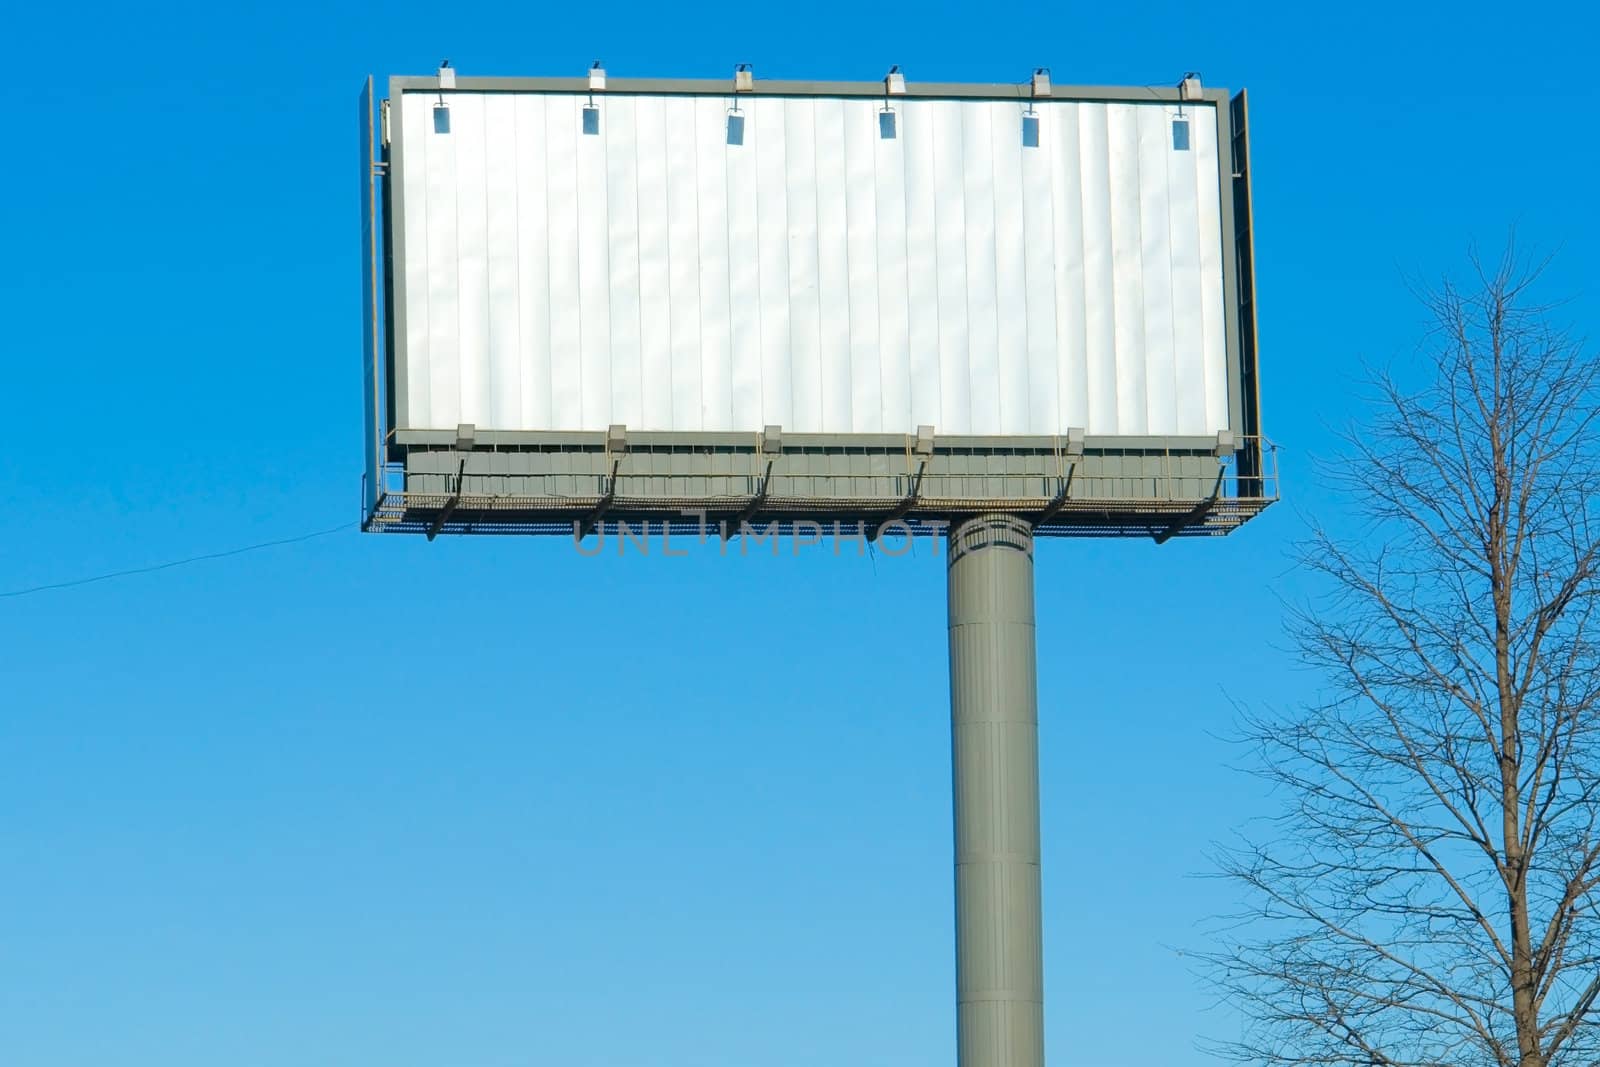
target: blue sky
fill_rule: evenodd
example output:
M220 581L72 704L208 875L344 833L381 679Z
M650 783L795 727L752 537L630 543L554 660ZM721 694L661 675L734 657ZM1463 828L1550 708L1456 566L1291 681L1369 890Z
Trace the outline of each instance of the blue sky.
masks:
M0 1056L7 1067L511 1067L920 1065L954 1063L948 736L943 564L933 558L581 559L561 540L380 538L346 534L0 604ZM1171 84L1186 70L1251 93L1265 420L1281 451L1287 501L1231 539L1169 543L1047 542L1038 551L1048 1045L1053 1062L1119 1067L1201 1064L1195 1037L1236 1027L1179 956L1235 892L1202 876L1207 846L1265 809L1260 786L1229 769L1231 702L1290 708L1317 686L1283 648L1280 601L1309 591L1288 560L1305 513L1340 519L1309 466L1359 408L1362 361L1407 365L1425 323L1403 282L1458 267L1471 241L1495 251L1513 224L1526 246L1560 252L1545 285L1580 331L1596 324L1592 14L1579 5L1306 8L1191 5L421 5L28 5L7 16L7 148L0 174L3 303L0 591L291 536L356 518L361 455L356 95L366 74L427 73L446 55L466 74L577 74L599 56L613 75L721 77L746 60L764 77L875 79L893 62L923 80L1017 81L1042 64L1062 83Z

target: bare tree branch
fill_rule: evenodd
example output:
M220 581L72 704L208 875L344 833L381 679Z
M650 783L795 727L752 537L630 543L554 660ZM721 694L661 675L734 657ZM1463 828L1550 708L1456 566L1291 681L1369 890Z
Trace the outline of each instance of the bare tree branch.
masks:
M1525 266L1512 248L1494 265L1472 257L1475 286L1442 285L1421 295L1436 324L1425 345L1427 378L1414 387L1391 375L1376 375L1378 409L1328 474L1364 522L1356 537L1316 526L1304 548L1304 564L1327 583L1324 598L1291 614L1290 629L1305 662L1323 672L1323 698L1286 715L1245 717L1241 730L1261 776L1278 787L1284 806L1265 835L1219 853L1220 872L1242 886L1253 906L1218 930L1207 973L1248 1022L1242 1036L1210 1046L1218 1055L1253 1064L1425 1067L1595 1067L1600 1057L1600 648L1593 625L1600 582L1600 365L1549 321L1549 308L1531 302L1541 265Z

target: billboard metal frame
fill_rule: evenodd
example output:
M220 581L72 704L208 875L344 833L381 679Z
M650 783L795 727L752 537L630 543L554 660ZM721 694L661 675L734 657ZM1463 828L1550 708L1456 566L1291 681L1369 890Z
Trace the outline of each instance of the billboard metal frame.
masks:
M576 95L811 96L883 99L884 82L755 81L752 89L736 90L733 80L610 79L594 90L586 78L457 77L446 86L437 75L391 77L388 101L373 101L370 78L362 97L367 433L362 525L368 531L440 533L568 533L606 523L666 523L683 532L719 523L865 523L873 529L895 519L956 521L973 514L1008 511L1030 520L1039 535L1168 537L1229 532L1277 499L1276 470L1260 428L1246 97L1211 87L1196 95L1173 88L1052 86L1048 100L1211 106L1216 112L1229 415L1234 431L1221 437L1021 436L875 435L785 434L780 426L753 433L599 431L579 432L396 429L396 395L405 389L405 360L396 347L405 336L404 247L404 193L392 176L403 164L405 147L388 105L405 93L542 93ZM1030 84L976 85L908 82L899 98L1032 101Z

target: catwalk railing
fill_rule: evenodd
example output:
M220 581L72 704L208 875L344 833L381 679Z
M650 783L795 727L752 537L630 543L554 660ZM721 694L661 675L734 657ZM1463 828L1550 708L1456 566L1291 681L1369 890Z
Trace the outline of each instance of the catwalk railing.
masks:
M865 525L870 532L891 523L951 522L978 512L1004 512L1028 519L1041 536L1176 536L1227 534L1278 499L1276 454L1264 440L1244 439L1226 448L1194 439L1099 447L1091 440L1046 439L1044 447L1004 438L925 442L895 437L877 441L791 437L778 440L725 435L715 440L685 441L669 435L590 435L585 439L549 437L431 434L392 443L375 507L363 525L374 532L571 534L618 523L684 532L749 526L787 530L795 523Z

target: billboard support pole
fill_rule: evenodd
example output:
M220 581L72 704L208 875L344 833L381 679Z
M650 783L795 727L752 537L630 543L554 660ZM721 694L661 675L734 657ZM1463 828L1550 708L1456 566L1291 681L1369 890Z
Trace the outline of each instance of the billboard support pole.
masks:
M1042 1067L1044 1062L1035 624L1031 524L1015 516L995 514L967 519L952 528L949 538L948 582L954 815L958 1067Z

